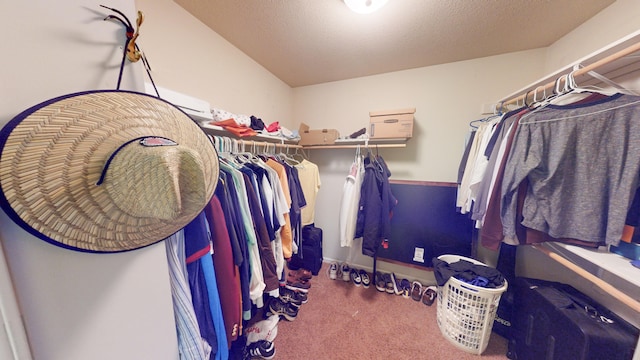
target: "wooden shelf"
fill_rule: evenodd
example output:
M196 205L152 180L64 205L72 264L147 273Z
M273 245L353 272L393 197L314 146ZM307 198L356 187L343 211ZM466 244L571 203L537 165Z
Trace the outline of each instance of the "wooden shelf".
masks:
M300 148L301 146L297 145L298 140L294 140L283 137L262 134L246 137L239 137L219 126L207 124L200 124L201 128L208 134L214 136L218 136L230 138L242 142L246 145L254 145L252 144L260 145L263 143L269 143L281 147Z
M214 136L218 136L230 138L248 145L262 145L266 143L272 144L278 147L298 148L307 149L352 149L361 146L365 146L381 148L402 148L406 147L407 138L371 139L337 139L334 144L328 145L299 145L298 140L294 140L282 137L260 134L248 137L239 137L219 126L207 124L200 124L201 128L208 134Z
M303 145L302 149L351 149L360 146L365 146L381 148L402 148L406 147L406 142L409 138L393 138L389 139L337 139L334 144L328 145Z

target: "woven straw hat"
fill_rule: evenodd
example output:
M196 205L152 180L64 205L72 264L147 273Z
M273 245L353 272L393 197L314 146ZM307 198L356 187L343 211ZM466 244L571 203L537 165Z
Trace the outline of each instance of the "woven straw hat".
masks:
M163 100L144 94L119 90L104 90L65 95L37 105L16 116L0 132L0 206L20 226L45 241L70 249L91 252L116 252L132 250L158 242L184 227L202 211L213 195L218 179L218 159L214 146L199 126L177 107Z

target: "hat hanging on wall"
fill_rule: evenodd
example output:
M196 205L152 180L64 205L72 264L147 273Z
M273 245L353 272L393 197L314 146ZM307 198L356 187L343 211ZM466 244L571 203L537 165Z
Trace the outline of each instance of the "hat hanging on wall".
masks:
M161 99L140 93L113 90L86 92L59 97L34 106L15 117L0 132L0 205L13 220L26 230L42 239L67 248L93 252L115 252L136 249L162 240L185 226L202 211L213 195L218 177L218 159L214 146L199 126L177 107Z
M32 234L55 245L70 249L89 252L118 252L136 249L158 242L184 227L202 211L213 195L218 179L219 163L214 145L201 128L182 110L165 100L141 93L119 90L97 90L66 95L43 102L20 113L0 130L0 205L12 220Z

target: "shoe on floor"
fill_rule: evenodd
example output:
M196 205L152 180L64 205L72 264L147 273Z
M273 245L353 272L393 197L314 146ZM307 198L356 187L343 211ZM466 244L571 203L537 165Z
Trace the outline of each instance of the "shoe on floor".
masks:
M411 298L416 301L420 301L422 297L423 287L421 283L417 281L412 282L411 294Z
M360 279L361 277L361 282L364 288L368 288L370 284L370 278L368 274L364 269L360 269L359 271Z
M361 284L361 278L358 269L352 268L351 267L350 274L350 278L354 285L359 287Z
M294 321L298 313L298 309L284 302L278 298L271 297L269 301L268 310L267 316L274 315L278 315L285 319L289 321Z
M408 279L403 278L400 282L401 294L404 298L410 298L411 284Z
M396 278L395 274L393 272L389 274L391 281L390 279L391 285L391 289L392 291L390 293L398 295L402 295L402 291L400 287L400 280ZM388 287L387 292L389 292L389 288Z
M303 300L299 295L300 293L289 289L285 287L281 287L279 290L280 295L279 299L286 303L288 303L298 308L303 304Z
M380 272L376 272L374 278L375 285L377 290L381 292L385 292L386 290L386 282L384 274Z
M289 279L288 277L285 287L291 290L298 291L305 293L307 293L311 287L311 285L309 281L305 281L297 279Z
M295 292L297 297L302 301L302 304L304 304L308 302L308 293L300 291L295 291L294 289L294 293Z
M247 345L246 349L248 354L251 358L268 359L266 360L273 359L275 355L275 347L273 343L269 341L265 340L261 340Z
M341 266L342 279L346 282L351 281L350 276L350 267L345 263L344 262Z
M311 278L311 274L309 271L309 276L305 275L304 271L308 271L306 270L301 269L297 271L289 271L287 275L286 281L289 282L295 282L299 281L304 282L308 282Z
M289 270L288 276L291 276L304 281L305 280L309 280L313 277L311 271L303 268L300 268L296 270Z
M422 297L422 301L425 305L430 306L432 305L435 300L437 296L437 293L434 286L429 286L424 292Z
M386 292L390 294L394 294L395 292L396 285L395 280L395 275L392 273L386 273L384 274L385 280L385 288Z
M338 267L337 263L333 262L335 263L331 263L329 270L329 278L333 280L337 279Z

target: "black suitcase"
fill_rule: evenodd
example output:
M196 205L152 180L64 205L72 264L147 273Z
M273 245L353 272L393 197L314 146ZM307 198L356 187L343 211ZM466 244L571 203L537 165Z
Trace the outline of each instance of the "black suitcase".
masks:
M631 360L638 340L638 330L596 302L569 285L560 283L520 277L516 279L514 292L513 333L509 342L507 356L511 359L524 360L528 359L535 360L569 360L573 359L582 360L590 359L597 360Z
M302 239L298 254L294 254L288 266L290 269L295 270L299 268L303 268L309 270L314 275L318 275L323 262L322 241L322 229L311 224L303 227L302 230Z

